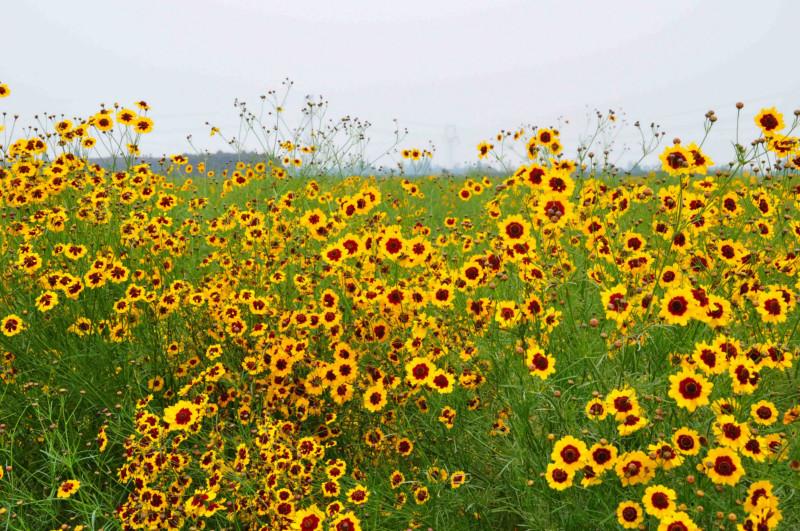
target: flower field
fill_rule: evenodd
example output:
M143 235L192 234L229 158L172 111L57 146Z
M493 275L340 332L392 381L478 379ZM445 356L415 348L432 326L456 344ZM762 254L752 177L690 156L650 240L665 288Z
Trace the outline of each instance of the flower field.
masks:
M800 153L797 114L739 108L742 119L759 126L759 138L735 139L730 162L712 163L700 139L659 144L661 171L624 174L588 150L563 145L557 128L534 127L501 133L479 145L476 156L487 161L513 143L522 156L508 171L455 175L340 175L318 171L334 152L328 139L314 145L302 135L273 135L274 151L218 169L185 154L144 163L138 154L159 117L143 102L104 109L86 118L40 117L39 128L21 128L6 115L0 136L0 526L6 529L276 529L354 531L360 529L547 529L756 530L800 528L800 379L797 295L800 260ZM433 154L427 149L399 146L398 160L424 169ZM0 112L13 110L12 88L0 83ZM115 157L99 161L96 149L105 146ZM706 114L707 135L717 117Z

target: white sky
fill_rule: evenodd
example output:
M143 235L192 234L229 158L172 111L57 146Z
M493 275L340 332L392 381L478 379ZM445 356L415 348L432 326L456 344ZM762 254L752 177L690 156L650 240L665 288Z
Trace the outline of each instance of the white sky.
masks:
M623 109L629 121L659 122L671 137L700 140L704 111L714 109L720 118L707 148L718 163L730 159L736 101L744 100L746 136L755 135L751 118L761 106L777 105L788 118L800 104L800 70L797 66L797 25L800 20L800 1L622 1L404 0L400 2L365 0L258 1L254 0L139 0L134 2L109 0L15 0L0 8L3 51L0 55L0 81L10 84L12 97L0 101L0 111L12 111L28 118L41 111L86 116L96 111L100 102L129 104L142 98L151 104L156 129L142 141L143 153L156 154L188 151L185 135L191 133L199 146L214 150L226 148L217 138L209 138L206 120L233 134L239 118L231 103L237 97L254 102L268 88L276 88L287 75L295 81L296 95L323 94L331 103L332 115L350 114L373 122L375 145L387 144L395 117L413 133L405 144L423 146L428 138L440 148L435 162L446 165L475 160L475 144L504 128L514 128L524 122L547 126L563 115L572 122L561 133L569 153L585 129L587 109ZM451 155L445 140L447 127L458 136ZM638 137L631 128L619 140L634 141Z

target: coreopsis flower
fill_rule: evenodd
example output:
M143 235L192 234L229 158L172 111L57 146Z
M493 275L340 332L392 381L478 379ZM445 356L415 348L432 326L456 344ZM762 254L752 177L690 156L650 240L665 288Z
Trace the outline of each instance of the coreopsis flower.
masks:
M627 298L627 289L623 284L619 284L611 288L601 292L601 298L606 317L613 320L621 325L627 320L630 315L633 308Z
M622 454L617 458L614 469L623 486L645 484L652 480L655 475L657 463L650 458L649 455L641 451L637 451L627 452Z
M585 412L588 418L599 421L605 419L608 415L608 408L603 400L599 398L595 398L586 403Z
M713 388L713 384L704 377L690 370L684 369L682 371L669 377L671 383L668 395L675 400L679 406L693 412L700 406L704 406L709 404L709 396Z
M544 381L546 379L555 372L556 361L554 357L545 353L543 350L536 345L531 345L526 351L526 365L531 375L536 376Z
M691 319L696 316L697 308L697 304L691 291L687 288L672 288L665 293L661 300L661 308L659 314L668 324L676 324L682 326L687 325Z
M14 313L3 318L0 322L0 331L2 331L3 335L7 337L12 337L22 332L25 326L21 318Z
M320 510L315 504L305 509L301 509L295 513L293 518L292 529L299 531L315 531L323 529L323 523L325 519L325 513Z
M62 499L69 498L78 491L81 485L80 481L72 479L64 481L60 484L57 490L57 497Z
M350 489L346 494L347 500L351 503L355 505L362 505L366 503L369 497L370 493L363 485L357 485Z
M479 143L477 147L479 159L483 159L487 157L492 150L494 149L494 145L490 143L484 141L484 142Z
M644 519L644 512L641 505L639 503L632 501L623 501L618 504L616 511L616 515L619 525L626 529L638 529Z
M103 425L99 430L96 440L97 442L99 452L102 453L106 450L108 443L108 437L106 432L107 428L107 425Z
M729 447L718 447L710 450L702 460L702 468L708 477L716 484L734 486L746 472L737 453Z
M501 237L506 244L510 245L527 240L530 236L530 224L520 215L513 215L507 217L498 223L499 232Z
M436 370L435 366L432 362L425 358L420 357L416 357L405 364L406 376L406 380L414 385L430 385L431 382Z
M777 506L777 499L773 493L773 485L770 481L764 480L753 482L748 489L744 502L744 510L748 513L752 513L759 508L772 505Z
M152 119L148 117L142 116L138 116L133 123L133 127L136 133L141 134L146 134L151 132L154 127L154 123Z
M756 124L765 136L772 136L784 128L784 124L783 115L774 107L762 109L754 118Z
M621 420L630 414L638 414L640 408L635 389L628 387L624 387L619 389L614 389L606 395L605 402L610 412L614 414L617 420Z
M756 308L763 322L772 324L785 322L787 320L788 306L784 299L783 294L778 291L769 291L765 292L758 292Z
M58 294L53 291L46 291L39 296L36 300L36 308L41 312L46 312L57 306L59 301Z
M683 427L676 430L672 437L672 440L677 451L683 455L690 456L696 455L701 451L700 434L691 428Z
M415 502L418 505L422 505L427 503L430 499L430 494L428 488L424 486L419 486L414 489L412 494Z
M676 492L672 489L663 485L654 485L646 488L642 499L642 503L647 514L661 519L676 510L676 501L677 497Z
M752 529L763 530L770 530L777 529L784 516L776 505L767 505L756 509L746 516L743 522L737 529L744 531Z
M498 301L496 305L495 314L495 319L501 328L509 328L519 321L521 314L515 301Z
M376 384L366 389L363 396L364 407L371 412L378 412L387 404L387 394L382 384Z
M686 531L700 531L700 527L694 522L688 514L682 511L676 511L666 514L660 521L657 531L671 531L675 530Z
M610 444L596 443L588 449L588 455L585 460L585 461L589 463L595 472L600 473L612 469L618 456L618 451L616 447Z
M625 436L630 435L648 426L649 422L647 418L639 414L629 413L620 419L620 422L617 427L618 431L621 436Z
M694 158L691 152L679 144L675 144L666 148L659 156L662 163L662 168L668 175L683 175L693 173Z
M360 521L352 510L336 515L330 523L328 529L331 531L361 531L362 527Z
M164 422L169 426L169 430L187 431L202 418L202 410L195 404L187 400L182 400L171 406L165 408L163 416Z
M395 445L395 449L400 456L407 457L413 452L414 446L413 442L407 438L402 438L397 441Z
M713 432L718 443L724 446L736 449L740 448L750 437L750 429L746 423L740 423L731 415L719 415L713 423Z
M452 473L450 477L450 485L452 489L456 489L462 486L467 480L467 476L465 472L460 470L457 470Z
M576 471L582 467L588 455L588 450L585 443L570 436L566 436L557 441L551 453L551 460L557 464L572 471Z
M686 148L691 155L690 163L694 173L702 175L706 174L709 167L713 166L714 162L706 155L696 143L692 142Z
M102 132L108 132L113 128L114 122L110 112L106 111L107 112L102 111L90 118L90 124L94 126L97 129Z
M564 490L572 486L574 478L575 471L572 469L559 463L549 463L545 473L545 477L549 487L555 490Z
M727 370L728 362L724 353L714 346L704 342L698 342L691 356L694 365L708 375L716 375L724 373Z
M750 414L755 423L765 426L769 426L777 422L779 416L778 411L773 402L765 400L761 400L751 405Z

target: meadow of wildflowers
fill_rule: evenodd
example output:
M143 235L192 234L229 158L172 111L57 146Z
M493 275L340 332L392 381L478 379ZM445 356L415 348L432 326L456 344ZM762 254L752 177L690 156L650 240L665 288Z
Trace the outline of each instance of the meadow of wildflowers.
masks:
M202 157L181 155L145 162L139 152L159 120L146 102L106 107L87 117L39 116L38 128L23 128L12 116L14 88L0 83L0 185L0 526L6 529L276 529L353 531L361 529L648 529L666 531L800 529L800 395L797 293L800 256L800 147L797 112L738 107L740 120L756 121L760 137L734 140L730 161L710 161L701 139L668 141L655 129L645 151L660 154L659 171L625 173L588 147L563 146L556 127L528 127L502 132L476 146L478 159L500 161L507 170L458 176L425 174L433 152L398 142L393 151L399 165L424 176L372 172L343 138L361 138L363 126L351 119L328 129L285 131L242 109L244 127L264 137L262 158L213 168ZM597 114L598 128L613 127L615 115ZM713 134L714 114L705 116L705 134ZM502 152L522 155L511 167Z

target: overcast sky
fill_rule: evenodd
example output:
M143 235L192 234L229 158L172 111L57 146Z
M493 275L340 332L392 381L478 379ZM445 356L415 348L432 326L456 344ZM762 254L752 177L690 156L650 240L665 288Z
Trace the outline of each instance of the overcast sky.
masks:
M341 0L268 1L246 0L138 0L134 2L107 0L15 0L2 7L0 79L12 88L12 97L0 101L0 108L27 117L43 111L85 116L97 111L99 103L149 101L156 126L141 144L143 153L173 153L189 150L185 136L191 132L199 146L214 150L226 147L208 135L207 120L234 133L239 119L232 105L234 97L252 101L288 76L295 81L295 94L322 94L330 101L332 115L350 114L372 121L376 146L388 143L394 117L412 131L406 145L423 145L428 138L439 147L438 162L443 165L475 160L475 144L502 129L525 123L553 126L561 116L571 121L561 134L569 152L585 129L587 109L622 109L630 121L659 122L671 138L700 139L704 112L713 108L720 117L708 147L717 162L729 160L736 101L745 101L746 133L755 135L751 119L760 106L777 105L788 117L800 104L800 70L796 64L800 1L623 1L405 0L401 2ZM631 129L619 139L632 142L637 138Z

